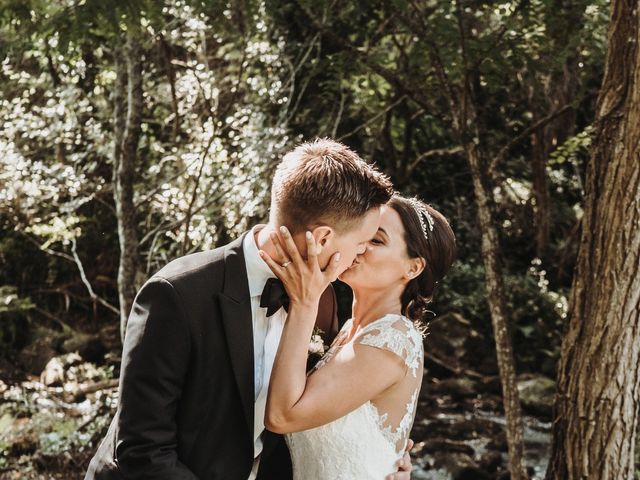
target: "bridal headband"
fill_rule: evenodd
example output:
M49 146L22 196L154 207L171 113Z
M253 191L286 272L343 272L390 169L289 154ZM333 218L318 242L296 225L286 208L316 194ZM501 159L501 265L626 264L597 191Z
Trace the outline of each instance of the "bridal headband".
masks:
M434 225L434 219L421 202L415 198L413 198L409 200L412 205L418 216L423 233L426 239L428 239L427 225L424 220L424 217L426 217L428 224L429 231L433 231Z

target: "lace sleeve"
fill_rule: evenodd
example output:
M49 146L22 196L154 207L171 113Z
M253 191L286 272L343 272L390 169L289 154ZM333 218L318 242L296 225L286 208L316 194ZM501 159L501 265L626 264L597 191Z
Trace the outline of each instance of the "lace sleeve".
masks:
M396 315L388 315L373 322L366 326L355 341L355 343L374 347L389 351L402 358L413 377L416 377L423 354L423 337L420 331L415 327L411 321L404 317Z

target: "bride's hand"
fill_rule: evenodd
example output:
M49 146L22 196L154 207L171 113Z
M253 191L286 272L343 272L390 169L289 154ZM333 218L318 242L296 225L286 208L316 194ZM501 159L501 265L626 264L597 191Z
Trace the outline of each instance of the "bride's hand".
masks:
M329 284L337 278L340 253L336 252L330 260L328 265L324 271L319 268L318 260L319 246L310 232L306 232L307 260L303 259L298 250L288 229L283 226L280 230L280 235L272 233L270 237L276 250L277 256L283 259L283 263L281 264L272 259L267 253L261 250L260 255L277 277L282 281L290 300L290 305L299 305L313 307L317 307L320 297Z

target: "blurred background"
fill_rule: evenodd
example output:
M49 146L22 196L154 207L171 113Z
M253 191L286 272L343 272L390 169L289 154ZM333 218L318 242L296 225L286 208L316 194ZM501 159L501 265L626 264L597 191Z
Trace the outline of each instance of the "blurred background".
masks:
M458 240L459 257L431 305L430 334L426 340L426 375L412 437L416 442L413 479L509 478L503 400L489 300L493 294L503 302L524 421L524 457L530 478L543 478L549 456L554 383L580 235L585 177L598 91L602 81L610 8L608 1L550 0L484 1L405 0L291 1L3 0L0 11L0 478L80 478L116 407L122 323L136 291L149 276L175 257L225 244L267 216L271 174L282 155L300 142L327 135L346 143L389 175L399 191L423 198L449 218ZM342 318L349 314L349 288L338 284ZM489 224L496 234L492 249L482 243ZM498 290L492 290L491 275L504 279ZM486 192L487 206L478 201L478 191Z

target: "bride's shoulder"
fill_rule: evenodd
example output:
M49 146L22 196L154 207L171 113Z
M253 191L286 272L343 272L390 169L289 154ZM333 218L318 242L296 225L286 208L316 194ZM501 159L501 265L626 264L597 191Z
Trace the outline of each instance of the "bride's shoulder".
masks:
M390 329L397 330L405 333L422 335L422 329L416 323L405 316L400 314L387 314L382 317L372 322L363 329L363 332L366 331L376 330L381 331Z
M402 315L388 314L364 327L356 339L356 344L364 345L374 347L392 352L403 359L405 363L410 369L414 376L423 356L423 338L422 333L411 320Z

